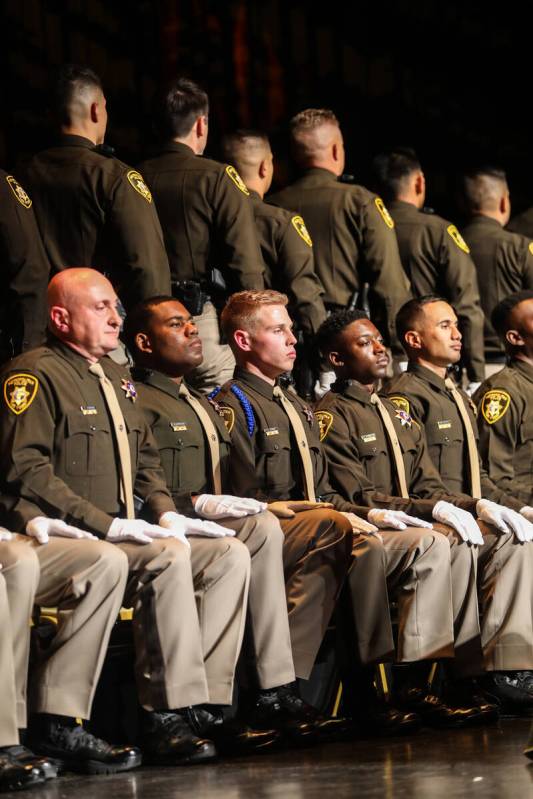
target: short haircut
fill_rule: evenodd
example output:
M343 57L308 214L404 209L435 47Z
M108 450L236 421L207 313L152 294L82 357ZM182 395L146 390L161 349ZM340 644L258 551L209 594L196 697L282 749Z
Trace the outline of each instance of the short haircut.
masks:
M471 213L486 211L494 211L498 210L499 203L503 192L507 189L507 177L504 170L496 167L487 166L469 170L463 175L463 196L466 208Z
M423 314L423 309L425 305L437 302L445 302L450 305L448 300L438 295L429 294L416 298L410 300L401 307L396 317L396 328L397 336L401 344L405 347L405 335L409 330L413 330L417 322Z
M267 134L261 131L252 129L238 129L223 136L221 150L225 160L236 167L241 176L245 180L253 175L254 170L270 150L270 144Z
M405 147L398 147L378 154L373 160L372 166L377 190L387 201L395 199L405 187L408 178L415 172L421 170L421 164L414 149Z
M324 356L328 355L331 351L335 350L340 334L353 322L369 318L367 314L362 310L356 309L351 310L345 309L332 314L322 323L317 332L315 340L320 353Z
M209 110L209 102L207 93L195 82L182 76L166 84L156 97L154 107L154 122L158 135L163 139L184 137L189 134L196 120L200 116L207 115Z
M522 302L528 300L533 300L533 290L521 290L508 296L495 306L491 314L491 322L493 327L499 335L501 339L505 341L505 337L508 330L511 329L511 315L516 306Z
M290 136L293 155L298 162L303 165L310 160L315 154L317 149L314 135L323 125L329 125L340 127L338 120L333 111L329 109L317 109L312 108L301 111L290 120Z
M62 66L57 72L50 98L52 114L57 124L68 126L75 120L85 118L89 112L89 107L95 92L103 92L101 80L93 70L85 66L70 63Z
M147 332L153 308L161 304L168 302L175 301L175 298L169 295L157 295L143 301L134 306L127 314L124 323L121 337L132 355L135 356L137 349L135 339L139 332Z
M279 305L288 306L288 298L285 294L272 290L247 290L231 294L221 314L221 328L228 342L232 344L234 332L239 329L253 332L258 311L265 306Z

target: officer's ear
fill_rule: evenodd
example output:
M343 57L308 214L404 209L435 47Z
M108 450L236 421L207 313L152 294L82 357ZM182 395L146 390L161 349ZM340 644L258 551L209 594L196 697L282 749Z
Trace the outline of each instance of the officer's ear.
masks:
M70 315L67 309L62 306L55 305L50 308L49 315L52 328L61 333L67 333L70 329Z
M416 350L420 350L422 347L422 339L419 333L413 330L410 330L405 333L404 338L405 342L410 349Z
M414 186L416 194L419 196L425 194L425 177L422 171L419 171L416 175Z
M135 337L135 344L137 348L140 352L152 354L153 352L152 346L149 338L147 334L140 332Z
M250 352L252 349L252 340L250 334L244 330L239 329L233 332L233 337L235 342L239 349L243 351Z
M523 338L518 330L512 329L507 331L505 337L507 342L514 347L522 347L525 343Z
M328 352L328 359L331 364L334 368L339 368L344 366L344 361L342 357L339 352L335 351Z

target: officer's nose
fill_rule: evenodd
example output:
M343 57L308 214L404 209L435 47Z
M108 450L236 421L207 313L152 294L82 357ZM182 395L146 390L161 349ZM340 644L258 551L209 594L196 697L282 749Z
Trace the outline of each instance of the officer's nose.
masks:
M458 327L454 325L452 328L452 338L455 340L461 341L462 339L462 335Z
M189 337L193 337L198 336L198 330L196 324L193 320L189 320L186 324L185 333L185 335Z
M293 333L292 330L289 330L288 333L288 342L290 345L294 345L297 341L297 339Z
M384 353L386 350L386 348L383 342L379 341L374 341L374 352L379 355L380 354Z

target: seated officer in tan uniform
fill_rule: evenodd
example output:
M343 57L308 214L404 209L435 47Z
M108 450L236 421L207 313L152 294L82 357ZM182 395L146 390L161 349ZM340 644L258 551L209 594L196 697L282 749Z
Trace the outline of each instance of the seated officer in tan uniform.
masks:
M315 730L323 736L337 734L347 727L343 719L312 719L308 709L296 695L284 706L271 700L276 693L288 694L287 687L295 679L286 603L282 553L283 533L275 516L267 511L267 502L221 494L230 483L228 471L230 439L216 402L211 403L198 392L189 389L182 379L202 361L202 343L194 320L182 303L170 297L159 297L142 303L128 315L125 327L125 338L137 366L134 373L138 388L140 404L157 442L169 489L178 509L188 516L200 515L217 521L231 529L250 551L252 564L249 598L249 611L259 692L251 712L256 725L283 728L289 740L302 741L314 736Z
M231 537L231 531L212 522L180 517L169 494L152 435L136 403L136 390L129 373L105 356L117 346L121 319L117 312L117 296L108 280L92 269L68 269L53 277L48 292L50 338L48 344L11 361L3 377L3 402L0 414L0 467L3 478L0 500L6 527L25 531L44 545L35 549L41 558L56 541L66 541L66 563L70 566L68 592L49 597L59 603L60 626L52 644L36 709L42 714L30 735L36 751L76 760L77 748L94 745L73 737L60 713L87 718L108 635L121 602L119 595L102 629L100 619L108 598L110 577L98 584L82 557L85 550L95 550L104 564L119 560L121 581L129 565L125 604L132 607L138 693L143 710L142 740L145 762L173 765L211 759L216 753L213 742L192 732L187 707L204 703L231 704L235 666L241 646L247 600L250 560L246 546ZM144 505L144 512L155 524L134 517L134 493ZM74 605L82 595L88 605L83 616ZM83 540L49 539L49 535L74 536ZM63 666L54 663L54 655L64 651ZM74 709L71 695L82 695Z
M454 309L440 297L430 296L406 303L397 316L397 327L409 359L408 371L397 378L388 388L389 396L400 412L408 413L424 427L430 456L447 490L455 495L473 497L478 518L483 520L483 542L478 551L478 587L482 617L481 624L482 666L486 673L481 680L484 689L504 704L519 709L533 705L533 680L528 670L533 667L533 632L531 614L533 567L533 548L528 542L533 538L533 527L526 517L532 513L510 483L506 489L495 483L481 466L478 452L475 405L446 375L447 365L461 358L461 335Z

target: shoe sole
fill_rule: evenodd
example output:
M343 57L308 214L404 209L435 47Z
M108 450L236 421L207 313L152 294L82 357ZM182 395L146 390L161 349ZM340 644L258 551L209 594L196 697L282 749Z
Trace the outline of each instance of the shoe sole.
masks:
M34 786L45 783L44 775L34 775L33 778L28 781L21 782L21 781L16 779L3 785L0 792L16 791L23 790L34 787Z
M117 764L107 764L103 762L94 760L79 760L59 758L53 758L58 765L60 772L69 771L77 773L96 775L108 775L128 771L138 767L142 764L142 757L139 756L131 758L126 762Z

